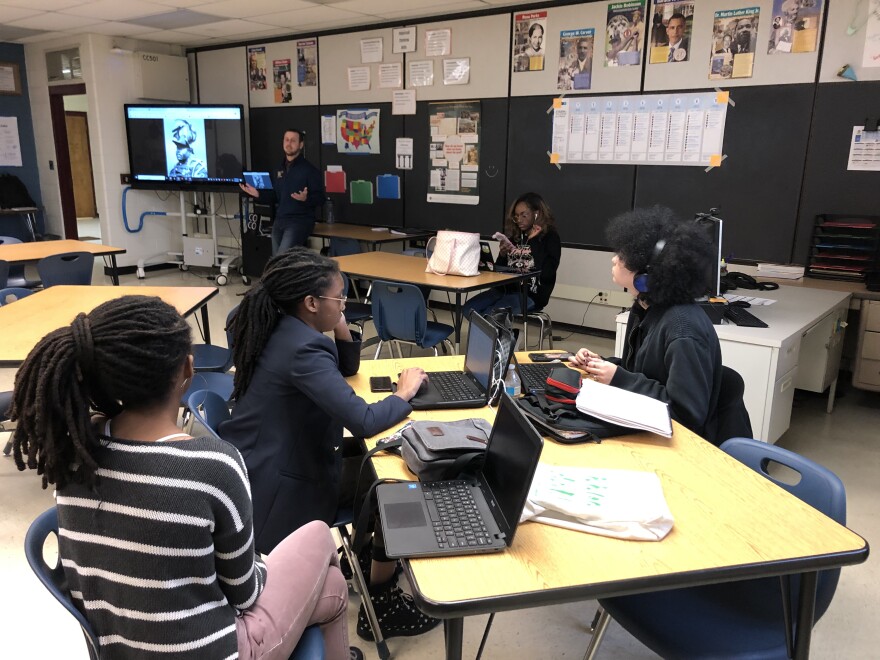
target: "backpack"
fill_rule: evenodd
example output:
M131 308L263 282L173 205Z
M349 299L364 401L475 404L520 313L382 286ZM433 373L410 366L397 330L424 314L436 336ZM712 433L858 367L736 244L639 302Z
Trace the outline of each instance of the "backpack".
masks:
M5 209L16 208L35 207L36 205L23 182L17 176L8 173L0 174L0 207Z

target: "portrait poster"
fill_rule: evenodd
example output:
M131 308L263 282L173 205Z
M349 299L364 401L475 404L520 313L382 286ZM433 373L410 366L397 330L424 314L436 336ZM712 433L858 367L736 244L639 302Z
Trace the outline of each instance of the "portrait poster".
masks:
M317 39L308 39L296 41L297 65L297 86L304 87L313 87L317 86Z
M361 155L380 154L380 109L338 109L337 114L337 148L339 153L344 154Z
M772 14L772 21L767 54L784 53L802 53L815 51L817 46L822 8L822 0L774 0Z
M650 36L651 49L650 54L650 64L685 62L690 60L690 43L694 13L694 3L674 0L656 0L653 6L652 24Z
M166 137L165 149L166 165L169 180L184 181L196 178L208 178L207 165L208 159L205 126L205 119L197 116L183 114L179 117L169 116L163 120L164 133Z
M594 47L594 35L595 31L592 27L583 29L562 31L560 35L560 54L557 89L561 91L572 90L586 90L591 88L591 77Z
M427 201L435 203L447 203L475 205L479 202L480 134L481 105L479 101L431 103L429 107L429 130L430 134L429 153L430 168Z
M609 4L607 12L605 62L605 67L624 66L636 66L641 64L641 53L645 30L644 13L645 0L630 0L632 1Z
M248 47L248 65L249 91L267 90L266 73L266 49L264 45L257 47Z
M291 69L291 63L290 59L285 59L281 60L273 60L274 99L276 104L286 103L290 103L292 98Z
M710 60L709 80L714 80L752 77L756 45L760 7L752 7L743 9L719 11L714 13L713 44Z
M880 67L880 0L869 0L868 9L868 17L865 26L865 42L863 50L863 54L862 67Z
M515 14L514 18L513 47L513 72L544 71L545 44L545 38L547 18L547 10Z

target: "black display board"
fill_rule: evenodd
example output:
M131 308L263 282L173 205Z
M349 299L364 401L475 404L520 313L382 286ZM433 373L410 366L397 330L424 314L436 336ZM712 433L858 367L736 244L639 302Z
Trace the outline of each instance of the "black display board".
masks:
M479 205L435 203L426 202L431 165L429 158L430 131L429 120L432 102L418 102L416 115L407 116L405 123L406 136L414 139L413 169L406 172L404 185L405 193L406 227L422 229L447 229L472 232L477 232L486 237L502 229L505 205L505 178L507 155L508 116L508 99L481 99L480 143L479 198ZM440 104L448 104L453 101L441 101Z
M346 173L346 193L329 193L328 198L333 202L336 222L387 227L404 227L403 180L402 173L395 168L395 139L404 135L404 124L402 115L391 115L391 103L371 103L356 105L323 105L320 110L321 115L336 115L338 109L380 109L379 133L380 154L358 155L340 153L335 144L321 144L322 171L329 165L340 165ZM388 174L401 176L401 199L377 199L377 176ZM371 182L373 187L373 204L351 204L350 187L353 180L363 180Z
M508 140L509 147L507 177L508 196L512 199L525 192L533 191L541 195L549 205L554 215L562 242L567 245L604 246L604 228L609 218L632 208L635 166L621 165L562 165L558 168L550 163L548 153L551 143L553 113L546 110L552 106L552 97L518 97L511 99Z
M308 161L320 168L320 110L314 106L290 106L288 107L254 108L249 109L249 122L251 165L252 170L274 172L280 165L284 157L282 145L285 131L291 129L298 129L306 132L306 144L304 154Z
M880 211L880 195L877 172L847 170L853 126L864 126L866 118L877 119L880 114L880 82L860 82L825 83L818 86L805 171L801 193L801 202L792 257L795 262L806 263L816 216L827 213L877 216Z
M721 167L706 172L702 167L638 166L635 206L667 205L686 217L714 208L720 208L719 216L724 220L722 248L725 254L736 258L788 263L794 236L803 171L806 155L814 88L811 84L733 88L730 95L737 105L728 108L723 150L727 157Z

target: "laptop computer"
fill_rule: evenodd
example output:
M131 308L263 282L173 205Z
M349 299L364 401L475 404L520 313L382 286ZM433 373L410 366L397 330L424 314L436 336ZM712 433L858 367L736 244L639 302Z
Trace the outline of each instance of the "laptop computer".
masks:
M566 362L560 361L532 363L519 363L514 356L514 361L518 373L520 377L521 387L524 394L535 393L543 393L546 389L546 382L547 378L554 369L559 368L567 367Z
M265 190L272 189L272 178L270 172L259 172L247 171L242 173L244 179L247 184L252 186L258 190Z
M461 480L383 484L377 487L379 511L387 556L394 558L490 553L503 550L512 544L517 527L542 450L543 440L516 403L503 393L489 440L483 466L472 480Z
M497 330L479 314L473 313L470 317L464 371L428 372L428 381L410 401L412 408L418 410L449 409L454 408L481 407L487 404L493 382L493 374L495 369Z

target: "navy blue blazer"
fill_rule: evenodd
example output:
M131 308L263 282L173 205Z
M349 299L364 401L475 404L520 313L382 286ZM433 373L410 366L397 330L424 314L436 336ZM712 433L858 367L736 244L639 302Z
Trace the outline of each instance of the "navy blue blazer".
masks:
M325 194L321 172L301 154L290 163L283 161L281 167L272 174L273 190L260 190L259 201L265 204L276 203L275 222L283 224L302 222L313 223L316 219L316 209L322 206L325 200ZM292 198L291 194L300 191L307 187L308 191L306 201L299 201Z
M252 491L256 548L262 553L269 552L292 531L312 520L333 521L337 506L341 465L341 448L344 426L356 437L371 436L406 418L412 410L408 403L393 395L373 404L366 404L344 379L359 370L361 341L335 341L292 316L283 316L259 358L249 388L236 403L230 420L220 425L219 434L238 448L246 464Z

